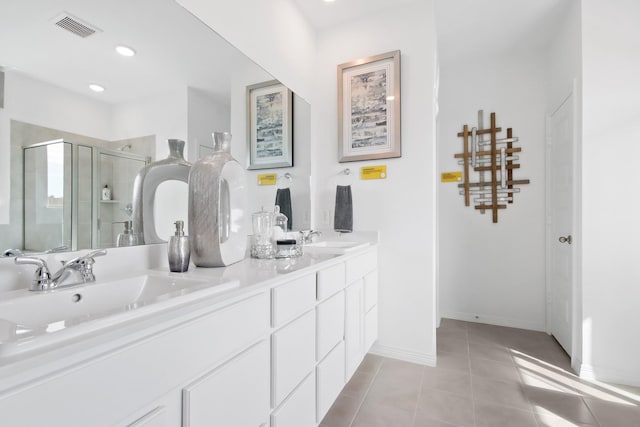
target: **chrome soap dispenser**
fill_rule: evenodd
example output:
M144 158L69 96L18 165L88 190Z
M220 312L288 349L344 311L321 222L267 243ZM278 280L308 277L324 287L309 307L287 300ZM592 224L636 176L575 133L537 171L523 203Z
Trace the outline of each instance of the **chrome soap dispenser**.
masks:
M174 223L176 227L175 235L171 237L168 243L168 255L169 267L171 272L185 272L188 270L190 259L190 248L189 237L184 235L184 223L181 219Z

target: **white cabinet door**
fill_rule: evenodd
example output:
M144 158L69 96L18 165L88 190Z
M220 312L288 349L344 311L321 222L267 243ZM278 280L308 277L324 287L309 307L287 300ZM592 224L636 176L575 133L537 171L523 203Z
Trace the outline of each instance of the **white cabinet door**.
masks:
M346 374L345 381L349 380L361 362L364 356L364 324L363 307L364 303L363 298L363 281L361 278L345 289L345 332Z
M377 270L375 270L365 276L364 277L364 300L365 312L369 312L377 303L378 297L378 274Z
M272 376L272 386L273 390L272 401L274 407L279 406L284 400L313 369L315 365L315 330L315 310L312 310L283 327L272 335L272 353L273 357L272 364L273 369Z
M272 326L276 329L314 307L316 302L316 274L308 274L308 275L275 287L272 290Z
M347 286L360 279L377 268L377 250L372 250L360 255L359 255L346 261L346 284Z
M319 361L338 343L344 339L344 333L345 297L343 292L339 292L327 300L319 304L316 309L317 325L317 351L316 360Z
M317 300L321 301L344 289L346 276L345 271L345 263L340 263L317 272Z
M316 404L316 387L315 376L313 373L308 376L292 394L285 401L279 408L274 411L271 417L271 427L316 427L316 421L315 412Z
M262 425L268 425L270 409L269 346L268 340L264 340L220 367L191 384L183 390L183 427L209 427L213 426L236 427L258 427Z
M377 339L378 333L378 310L376 305L365 315L364 328L364 353L368 352Z
M316 370L317 384L317 422L320 423L340 393L345 383L345 371L344 342L340 342L317 366Z

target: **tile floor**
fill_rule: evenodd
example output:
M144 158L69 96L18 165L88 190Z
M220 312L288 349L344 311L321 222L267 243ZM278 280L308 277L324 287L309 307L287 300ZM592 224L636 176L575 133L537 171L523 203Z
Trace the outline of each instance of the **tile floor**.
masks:
M612 427L640 427L640 389L587 382L577 377L570 368L569 358L551 336L538 332L444 319L437 331L438 353L438 366L434 368L372 355L367 356L324 419L320 427L503 427L578 427L589 426Z

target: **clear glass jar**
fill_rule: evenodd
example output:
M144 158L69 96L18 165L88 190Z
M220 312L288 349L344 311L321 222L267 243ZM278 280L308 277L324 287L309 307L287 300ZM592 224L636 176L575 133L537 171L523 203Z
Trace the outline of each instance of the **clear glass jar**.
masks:
M252 214L253 235L251 245L251 256L254 258L258 258L262 259L267 258L273 258L275 254L274 244L272 240L272 235L274 219L274 213L262 210Z
M275 250L275 258L293 258L298 257L302 255L302 246L299 233L285 233L282 238L276 241Z

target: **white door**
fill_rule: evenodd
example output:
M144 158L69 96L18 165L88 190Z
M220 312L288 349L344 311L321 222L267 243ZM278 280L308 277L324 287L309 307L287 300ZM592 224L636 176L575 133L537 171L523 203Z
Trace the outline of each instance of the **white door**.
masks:
M572 348L572 295L572 239L571 235L573 223L573 142L574 136L573 97L571 94L556 111L550 117L550 129L549 208L548 243L549 257L549 277L548 314L549 330L570 356Z

